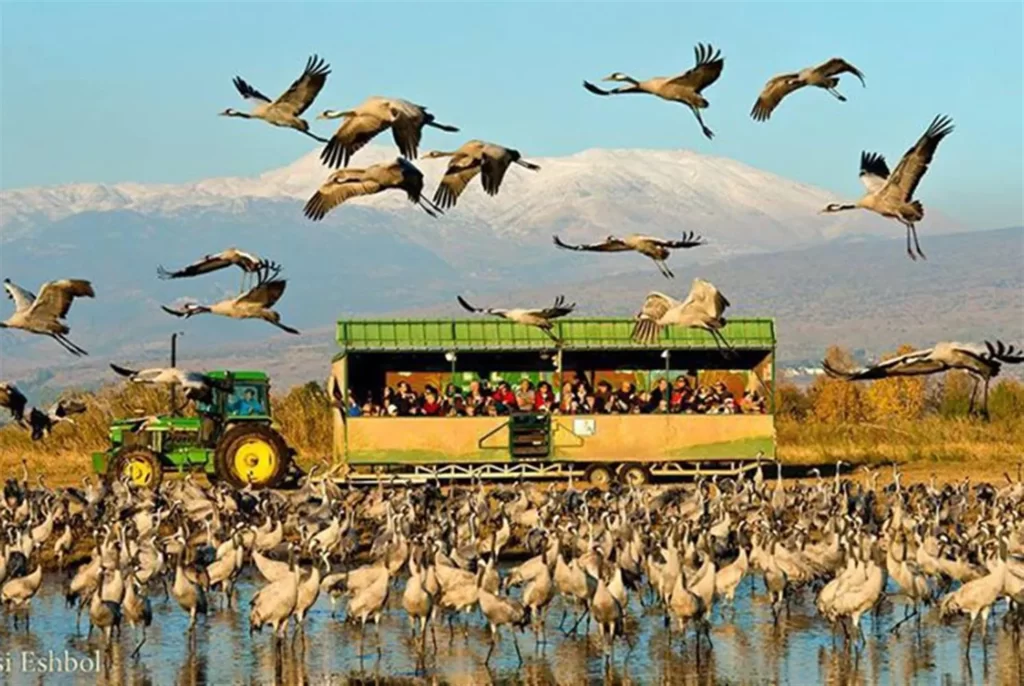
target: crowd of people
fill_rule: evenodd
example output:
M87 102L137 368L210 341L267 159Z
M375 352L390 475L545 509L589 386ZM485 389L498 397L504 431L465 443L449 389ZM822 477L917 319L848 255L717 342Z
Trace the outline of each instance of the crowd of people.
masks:
M465 390L450 382L442 391L430 384L426 385L422 393L417 393L406 380L400 381L395 388L387 385L379 395L370 393L361 398L350 388L348 399L348 416L499 416L519 412L544 412L564 415L595 414L762 414L766 412L765 399L757 390L747 390L738 400L722 381L709 385L691 385L689 378L681 375L672 383L663 376L651 390L638 390L633 382L623 381L617 390L607 381L599 381L594 388L583 380L567 381L558 392L546 380L536 384L524 377L514 386L506 381L498 381L494 387L485 379L473 380Z

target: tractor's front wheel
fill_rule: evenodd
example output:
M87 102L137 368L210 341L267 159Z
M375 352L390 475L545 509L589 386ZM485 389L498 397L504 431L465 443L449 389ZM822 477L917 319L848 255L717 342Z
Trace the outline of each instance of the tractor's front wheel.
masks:
M215 455L216 476L237 488L243 488L248 484L257 489L278 487L288 473L290 455L288 447L281 435L268 426L259 424L241 424L228 430L218 443Z
M146 448L134 448L123 448L114 455L112 467L108 472L112 480L127 479L134 487L156 490L160 484L163 476L163 470L158 454Z

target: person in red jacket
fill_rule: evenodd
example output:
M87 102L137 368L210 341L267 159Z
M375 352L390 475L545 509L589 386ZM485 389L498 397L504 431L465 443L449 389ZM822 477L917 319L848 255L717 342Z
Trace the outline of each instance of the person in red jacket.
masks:
M443 407L436 393L432 389L425 392L422 408L422 414L426 416L441 416Z
M542 380L539 384L534 396L533 409L538 412L551 412L555 402L555 397L550 383Z
M516 397L508 382L502 380L493 395L493 399L495 403L504 406L505 411L510 411L516 407Z

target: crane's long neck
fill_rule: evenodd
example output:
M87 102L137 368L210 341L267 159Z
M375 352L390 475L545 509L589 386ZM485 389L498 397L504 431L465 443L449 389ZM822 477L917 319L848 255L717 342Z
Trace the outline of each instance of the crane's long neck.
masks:
M857 204L831 204L826 208L825 213L833 213L843 211L859 209Z

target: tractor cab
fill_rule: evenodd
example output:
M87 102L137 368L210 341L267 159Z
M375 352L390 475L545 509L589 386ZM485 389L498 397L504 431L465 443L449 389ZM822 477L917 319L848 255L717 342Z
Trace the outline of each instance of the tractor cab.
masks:
M208 402L195 402L195 416L162 415L114 420L110 428L110 445L107 451L92 454L94 470L101 473L128 479L137 486L155 488L165 471L204 471L211 480L223 480L239 488L251 484L253 488L278 487L289 472L292 453L284 439L272 424L268 377L264 372L219 370L206 373L214 385ZM172 394L169 406L174 410L179 400Z
M214 387L212 400L208 403L200 402L196 404L197 413L202 416L212 418L224 424L240 421L271 421L271 410L269 398L269 379L263 372L243 372L215 371L208 374L215 382L223 382L224 386Z

